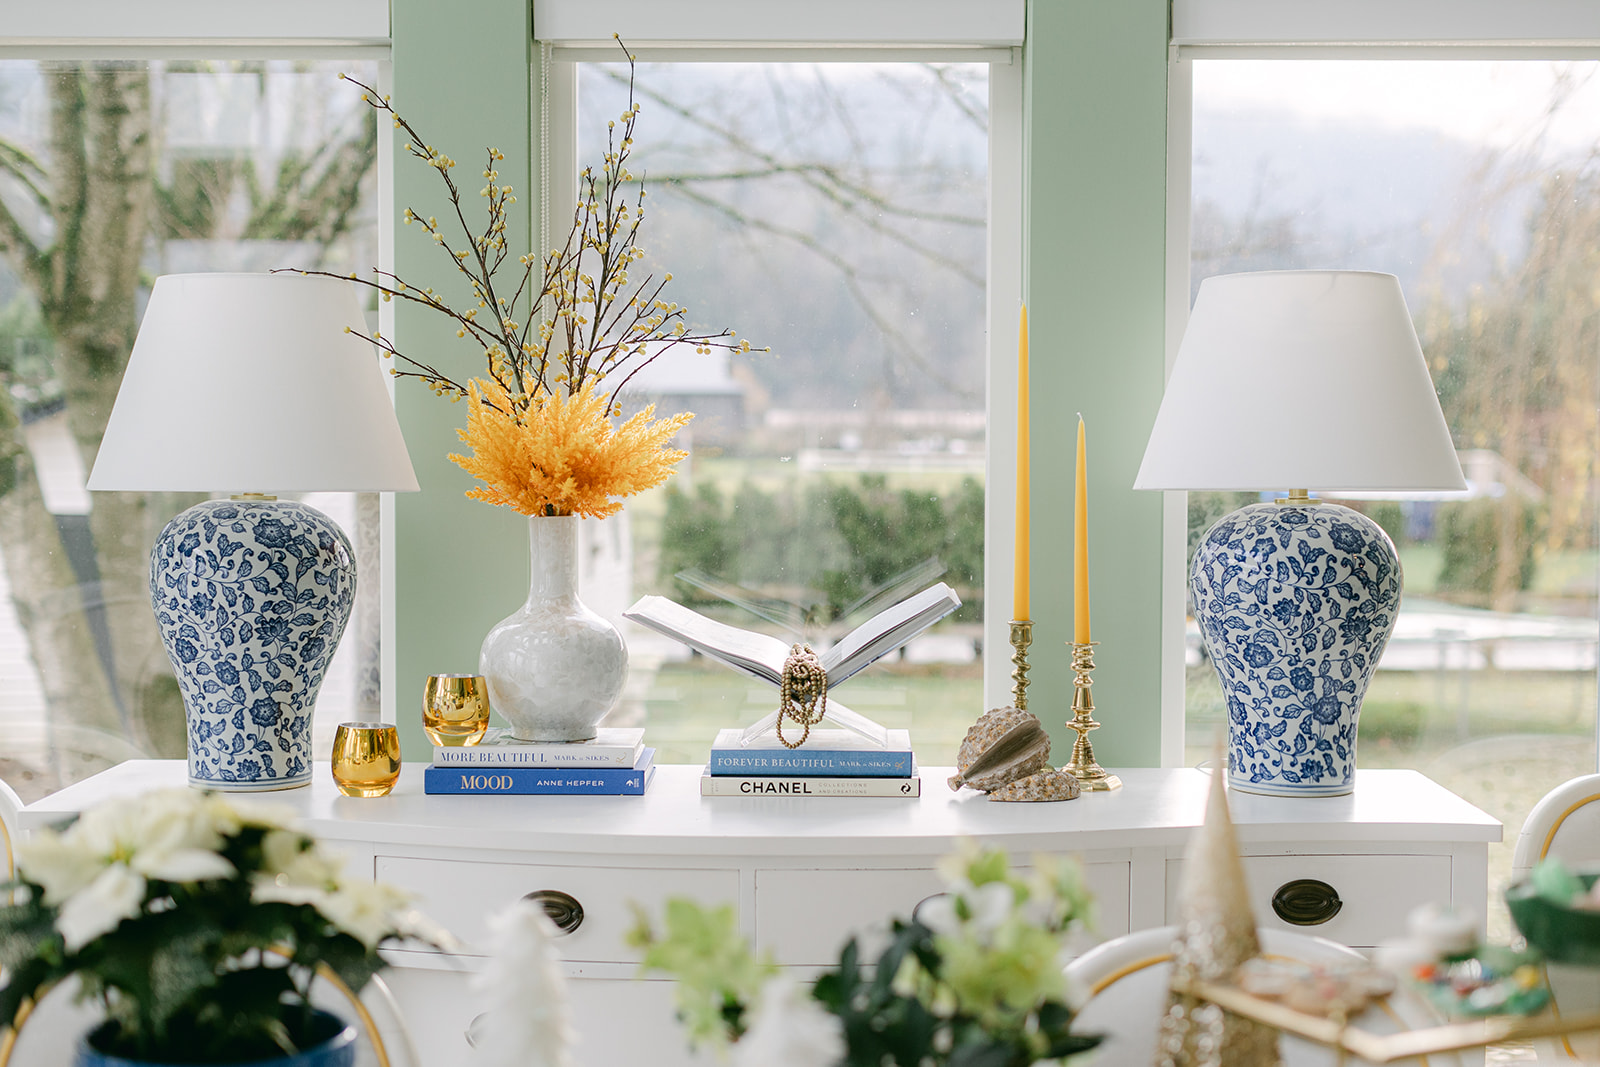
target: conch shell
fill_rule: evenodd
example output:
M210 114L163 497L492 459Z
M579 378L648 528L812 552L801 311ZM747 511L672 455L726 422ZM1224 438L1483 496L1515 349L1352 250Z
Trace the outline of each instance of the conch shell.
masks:
M957 756L957 774L948 779L951 790L959 790L964 784L985 792L992 792L1011 782L1027 777L1048 766L1051 741L1036 716L1024 710L1008 707L992 709L983 714L965 736Z
M1076 777L1064 770L1048 767L1033 774L1009 783L989 793L989 799L995 801L1028 802L1049 802L1075 799L1081 794L1081 787Z

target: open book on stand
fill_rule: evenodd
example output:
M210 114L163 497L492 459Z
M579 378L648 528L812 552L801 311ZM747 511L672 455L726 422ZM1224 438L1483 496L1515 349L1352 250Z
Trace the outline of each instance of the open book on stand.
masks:
M719 622L661 596L642 596L623 616L684 644L710 658L777 687L781 685L784 666L792 645L778 638ZM878 613L819 654L830 690L880 658L894 652L958 608L962 601L947 584L939 583ZM847 729L881 748L890 745L889 730L830 701L826 718L831 725ZM776 712L744 731L743 744L770 733L778 717Z

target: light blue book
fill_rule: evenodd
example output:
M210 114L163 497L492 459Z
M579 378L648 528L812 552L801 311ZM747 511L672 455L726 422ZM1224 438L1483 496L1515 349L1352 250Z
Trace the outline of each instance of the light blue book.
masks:
M429 766L424 769L424 793L431 794L596 795L641 795L645 793L655 772L653 764L654 748L645 748L632 768L604 767L459 767Z
M741 745L742 732L736 729L725 729L719 733L713 745L708 763L708 773L714 776L747 776L780 775L790 777L911 777L916 771L908 731L888 730L888 747L878 748L845 730L813 729L806 743L793 749L782 746L774 739Z

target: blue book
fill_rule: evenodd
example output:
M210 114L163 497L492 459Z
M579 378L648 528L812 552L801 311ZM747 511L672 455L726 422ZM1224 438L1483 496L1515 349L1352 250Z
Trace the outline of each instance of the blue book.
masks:
M654 749L646 747L633 767L475 767L431 766L424 768L424 790L425 794L614 795L643 795L655 773L653 765Z
M713 745L708 763L708 774L715 776L863 777L901 778L915 775L915 761L906 730L889 730L890 745L886 748L872 747L853 734L843 730L813 729L807 743L792 750L773 741L769 744L739 745L740 730L728 729L720 732Z

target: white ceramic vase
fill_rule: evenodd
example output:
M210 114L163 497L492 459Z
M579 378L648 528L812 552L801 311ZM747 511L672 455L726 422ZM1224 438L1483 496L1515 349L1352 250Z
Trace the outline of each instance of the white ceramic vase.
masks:
M527 603L488 632L480 650L479 673L486 677L491 704L509 723L514 737L530 741L582 741L595 737L597 723L616 705L624 686L628 652L617 628L582 603L578 596L578 518L574 516L546 517L530 517L530 586Z

